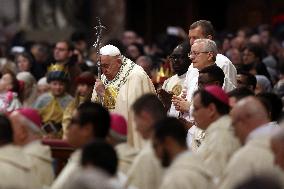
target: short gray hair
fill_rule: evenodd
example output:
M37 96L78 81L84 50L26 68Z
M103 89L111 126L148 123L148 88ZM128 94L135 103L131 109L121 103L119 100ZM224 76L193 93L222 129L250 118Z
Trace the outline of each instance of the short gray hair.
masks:
M198 44L203 43L204 45L204 51L209 52L213 52L215 56L216 56L218 52L216 43L212 40L208 39L197 39L194 41L194 45L196 43Z

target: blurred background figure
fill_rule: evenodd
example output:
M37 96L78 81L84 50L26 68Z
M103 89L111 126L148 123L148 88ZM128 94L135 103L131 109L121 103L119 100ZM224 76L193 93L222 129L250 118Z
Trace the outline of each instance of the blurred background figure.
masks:
M22 103L23 107L32 107L33 104L37 97L37 87L36 80L33 75L29 72L24 71L19 73L18 72L17 76L16 76L19 81L23 82L22 95Z
M49 91L50 87L47 81L47 78L45 77L41 78L37 83L37 96L39 96Z
M91 99L93 88L94 84L95 86L95 80L96 82L94 75L90 72L82 72L76 79L76 91L74 99L69 103L63 113L62 123L63 135L63 139L66 139L67 134L68 130L68 127L72 118L72 116L77 107L84 102L92 100Z
M63 188L66 189L75 189L79 188L86 189L98 189L96 188L105 189L121 189L123 188L115 177L117 172L118 166L118 159L117 155L115 151L111 145L105 142L98 140L96 140L83 147L81 163L82 169L77 172L70 178L70 182Z

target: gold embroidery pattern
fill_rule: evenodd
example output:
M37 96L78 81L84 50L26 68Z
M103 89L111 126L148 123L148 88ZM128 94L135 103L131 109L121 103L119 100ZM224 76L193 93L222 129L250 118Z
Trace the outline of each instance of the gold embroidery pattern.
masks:
M118 92L114 87L110 85L111 86L109 86L106 88L104 97L103 101L103 105L108 109L113 109L115 108L116 100L118 93Z
M182 86L180 85L176 85L172 88L172 93L173 91L174 95L179 96L181 94L182 90Z
M133 69L135 65L136 64L129 59L123 56L122 57L122 63L121 67L119 71L113 80L109 81L106 79L105 75L102 75L101 79L106 88L105 95L104 94L103 104L106 108L110 109L114 109L115 108L116 100L118 94L121 86L126 82L129 75Z

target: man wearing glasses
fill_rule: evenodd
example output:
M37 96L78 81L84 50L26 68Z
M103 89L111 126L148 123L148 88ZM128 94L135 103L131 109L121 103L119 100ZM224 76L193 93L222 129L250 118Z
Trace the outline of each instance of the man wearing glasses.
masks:
M216 59L215 61L216 65L222 69L225 75L225 81L223 87L223 89L227 92L228 92L236 88L236 76L237 72L235 67L229 59L225 56L221 54L217 53L216 55ZM190 42L191 46L193 44L196 39L209 39L213 40L215 32L213 26L210 21L204 20L201 20L194 22L190 27L188 35ZM195 66L190 66L189 70L190 69Z

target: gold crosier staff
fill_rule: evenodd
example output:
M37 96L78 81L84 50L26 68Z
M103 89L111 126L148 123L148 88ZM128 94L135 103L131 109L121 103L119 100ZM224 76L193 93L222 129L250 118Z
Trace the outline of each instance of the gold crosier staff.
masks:
M102 31L102 29L106 29L106 27L101 24L101 21L99 17L96 17L98 24L98 25L94 27L96 31L96 40L94 44L92 45L96 48L97 60L98 73L98 77L101 81L101 65L100 52L99 52L101 47ZM101 95L98 94L98 99L100 104L102 104L102 100L103 100Z

